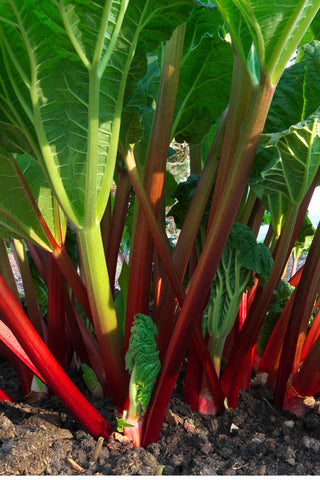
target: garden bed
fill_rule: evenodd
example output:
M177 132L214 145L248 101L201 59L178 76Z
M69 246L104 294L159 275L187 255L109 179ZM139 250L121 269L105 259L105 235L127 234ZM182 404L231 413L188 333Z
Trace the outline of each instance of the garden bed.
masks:
M104 443L97 459L93 458L97 443L69 414L57 398L43 399L32 404L26 403L22 398L15 372L4 361L0 366L0 386L17 399L19 403L0 403L0 475L70 475L74 474L91 475L152 475L156 474L171 475L320 475L320 415L314 410L299 418L272 405L272 391L266 386L253 383L250 392L241 391L238 407L217 418L194 413L182 400L182 378L178 383L169 406L171 413L163 425L159 441L145 448L132 448L131 444L120 441L123 437L117 434ZM102 400L90 399L103 416L114 425L114 418L111 402L107 399ZM81 376L72 370L72 378L85 393Z

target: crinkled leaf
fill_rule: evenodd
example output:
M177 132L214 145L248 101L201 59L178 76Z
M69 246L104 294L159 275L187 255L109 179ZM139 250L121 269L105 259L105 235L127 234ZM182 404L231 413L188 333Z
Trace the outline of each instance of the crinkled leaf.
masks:
M264 245L257 242L256 238L251 230L248 226L235 222L231 231L229 239L230 244L239 254L237 261L238 261L241 266L255 273L263 285L266 282L270 274L273 264L272 256L269 249Z
M257 158L258 164L255 164L253 169L254 175L251 176L250 182L252 187L259 197L263 199L273 194L282 195L286 197L292 205L299 205L306 193L320 165L320 121L319 112L305 121L291 127L287 130L278 134L267 135L262 139L264 147L259 150ZM257 165L261 167L260 176L256 173L258 172ZM273 157L273 161L269 160ZM269 211L271 209L266 206Z
M270 251L265 245L261 243L257 243L254 247L250 253L249 248L246 253L240 256L240 260L241 264L251 271L255 272L255 275L259 280L261 284L265 284L269 277L273 264L273 259Z
M129 347L125 357L126 367L132 375L131 378L135 383L134 388L130 387L130 390L134 390L136 394L136 398L129 400L139 405L143 414L146 409L150 399L155 380L159 372L160 368L159 352L157 350L157 345L155 339L157 332L157 328L150 317L142 314L136 314L131 330L131 334L129 342Z
M252 281L252 277L253 271L261 279L262 283L266 282L270 274L272 268L273 262L271 254L268 248L262 244L258 244L254 235L248 226L236 222L233 226L224 250L211 286L210 297L206 308L204 312L202 327L203 335L208 331L210 335L219 338L225 338L231 330L237 315L243 292Z

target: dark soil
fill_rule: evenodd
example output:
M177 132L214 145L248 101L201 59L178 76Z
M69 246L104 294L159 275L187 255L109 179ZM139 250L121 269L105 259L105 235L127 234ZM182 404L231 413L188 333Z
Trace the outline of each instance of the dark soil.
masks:
M177 385L169 407L178 417L173 416L177 422L170 420L164 422L159 441L144 448L134 448L114 437L105 442L97 459L92 459L98 443L79 426L56 397L40 400L31 405L23 401L17 376L12 368L2 361L0 365L0 387L20 402L16 403L0 402L0 475L152 475L156 474L173 475L320 475L320 414L313 410L300 418L272 406L273 393L266 385L252 385L250 392L241 391L238 407L218 418L196 414L182 401L182 381ZM109 422L114 424L112 404L108 399L101 400L91 399L92 403ZM71 372L73 381L85 392L80 375L76 372Z

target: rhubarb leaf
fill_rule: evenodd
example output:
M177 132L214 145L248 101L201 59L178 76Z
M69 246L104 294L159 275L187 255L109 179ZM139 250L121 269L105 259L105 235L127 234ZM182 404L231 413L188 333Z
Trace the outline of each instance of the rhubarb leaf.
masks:
M264 133L272 133L284 131L291 126L305 120L316 111L319 106L320 90L319 80L320 72L320 41L314 41L302 47L303 56L298 63L294 64L285 70L277 86L265 124Z
M37 213L38 206L32 196L31 189L23 175L18 162L14 157L0 151L0 237L3 238L13 236L20 238L24 238L50 251L52 250L50 242L43 228ZM49 208L49 204L53 202L52 194L45 179L41 170L40 166L33 162L31 169L32 173L29 179L31 182L37 179L37 200L43 211L44 217L52 229L52 235L56 230L54 227L55 221L53 214L53 210Z
M215 0L225 20L231 36L234 47L243 65L247 66L252 41L254 41L261 72L271 75L273 83L277 83L286 65L319 8L319 3L312 0L306 0L299 2L295 0L289 0L280 3L276 0L272 0L266 3L256 0Z
M262 356L269 339L276 324L282 312L294 289L290 284L282 280L280 280L267 313L260 331L256 345L256 349L258 354Z
M196 188L199 178L199 174L192 174L186 180L179 183L176 189L172 192L171 196L177 200L168 213L168 216L173 216L177 229L181 229L187 211L192 197Z
M269 249L262 244L258 244L254 235L248 226L237 223L235 223L232 229L211 286L209 301L203 315L202 331L204 337L207 331L212 336L224 340L231 330L237 314L242 296L248 285L252 283L253 272L260 277L262 284L266 282L271 271L273 263L272 257Z
M56 241L59 243L65 239L67 226L67 220L65 215L58 203L39 164L32 160L27 155L17 155L17 162L20 168L24 178L41 213L45 221Z
M104 393L101 385L98 380L96 375L92 368L85 364L82 364L81 366L83 373L83 379L89 391L92 396L98 398L102 398L104 397Z
M192 144L199 144L226 107L229 99L232 74L233 54L231 45L221 36L221 25L223 21L217 7L208 11L206 7L193 10L186 24L186 30L177 97L174 122L171 135L179 141L186 141Z
M319 111L305 121L291 127L287 130L276 134L266 134L262 135L260 147L250 177L250 184L255 192L262 200L266 208L271 214L272 223L275 231L282 222L288 209L289 204L297 206L301 203L320 165L320 120Z
M0 144L3 149L8 152L13 153L18 153L22 154L24 153L32 157L34 153L32 148L27 138L21 130L15 126L2 121L0 121Z
M302 226L296 239L292 253L293 258L296 259L300 257L304 253L302 252L306 252L310 249L315 233L315 229L312 224L312 223L307 215L304 219Z
M130 402L129 415L134 415L140 417L145 411L148 405L156 378L159 372L160 368L159 352L157 350L157 345L155 339L157 332L157 328L150 317L142 314L136 314L131 330L131 334L129 342L129 347L125 357L126 367L131 375L129 390Z
M5 98L4 84L12 84L16 97L14 106L33 123L41 149L45 169L50 178L58 200L72 223L79 228L101 219L109 196L117 153L121 111L128 73L139 41L139 48L146 52L153 51L161 41L167 40L176 26L185 21L194 3L190 0L156 1L83 1L75 3L68 0L42 3L40 10L37 0L28 0L22 4L17 0L4 0L0 5L0 14L2 22L1 40L2 46L4 82L0 88ZM17 117L13 118L11 105L6 106L7 117L20 127Z

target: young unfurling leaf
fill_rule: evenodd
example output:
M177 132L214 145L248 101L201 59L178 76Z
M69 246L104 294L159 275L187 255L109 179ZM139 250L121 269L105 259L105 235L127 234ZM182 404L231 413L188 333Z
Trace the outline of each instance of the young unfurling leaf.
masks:
M142 314L137 314L132 327L128 350L125 357L126 363L126 367L131 375L129 390L130 402L129 415L133 415L139 417L145 412L150 399L155 379L160 369L159 352L156 350L157 346L155 339L157 332L157 328L150 317Z
M226 337L230 332L234 324L243 293L253 280L253 273L257 276L262 284L266 282L270 273L273 262L269 249L262 244L257 243L256 239L250 228L239 223L235 223L233 227L226 245L216 273L211 286L211 291L209 300L203 316L202 330L204 337L207 331L211 337L209 344L209 349L214 361L217 371L220 367L220 361Z

